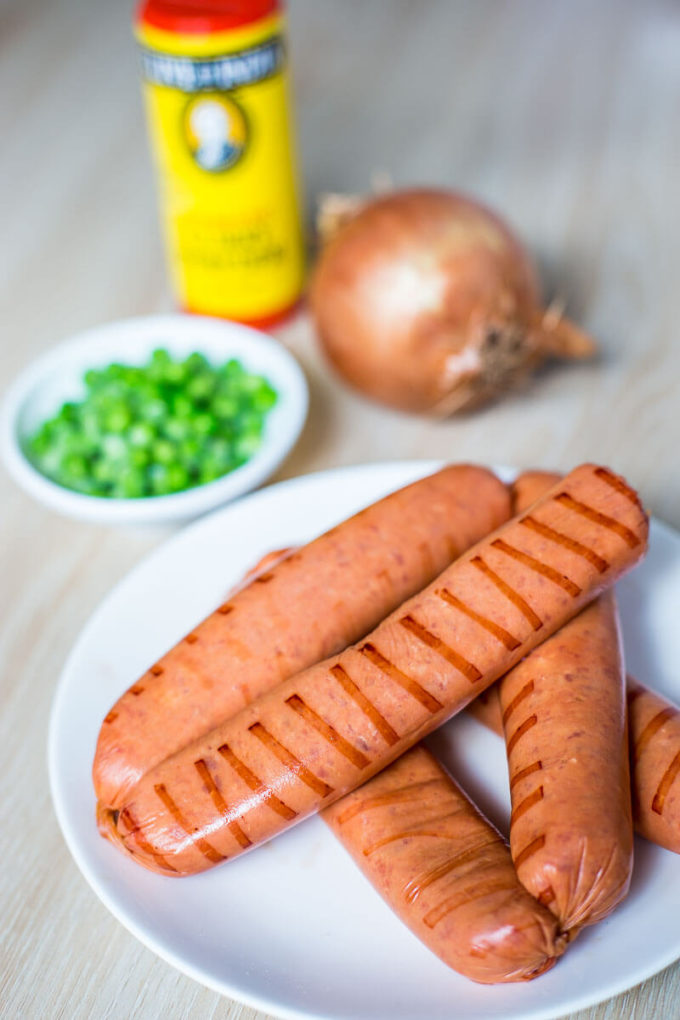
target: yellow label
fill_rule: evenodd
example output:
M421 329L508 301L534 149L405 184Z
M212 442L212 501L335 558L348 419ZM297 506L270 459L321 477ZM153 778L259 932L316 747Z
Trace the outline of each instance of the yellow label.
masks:
M272 16L238 29L206 35L184 35L141 24L136 33L142 48L144 91L153 148L159 172L162 216L173 283L181 305L188 310L248 321L271 318L293 304L301 293L304 273L304 255L289 109L285 49L281 16Z

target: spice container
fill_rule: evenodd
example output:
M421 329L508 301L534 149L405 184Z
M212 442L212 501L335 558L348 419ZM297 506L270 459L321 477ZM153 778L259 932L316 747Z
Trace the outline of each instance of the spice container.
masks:
M289 103L283 14L278 0L144 0L137 13L136 35L141 47L144 96L159 182L161 211L169 265L176 297L183 310L234 319L258 326L271 325L294 307L300 295L304 276L304 254Z

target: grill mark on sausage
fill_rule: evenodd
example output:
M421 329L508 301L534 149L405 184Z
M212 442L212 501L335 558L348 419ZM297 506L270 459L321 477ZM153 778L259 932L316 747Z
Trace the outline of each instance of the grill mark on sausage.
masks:
M156 664L150 667L149 671L153 676L157 677L161 675L164 671L163 667L158 664Z
M550 884L543 889L537 898L539 903L545 906L547 906L556 899L556 894L554 888Z
M194 644L199 640L198 635L194 633L190 633L184 639L186 643L190 644Z
M581 594L581 588L570 579L552 567L507 543L501 538L494 540L491 544L494 548L521 563L525 566L555 583L574 598Z
M228 603L225 603L219 607L216 611L219 614L224 616L228 615L234 611L234 606Z
M644 692L644 688L640 685L633 681L631 677L627 677L627 700L630 707Z
M673 759L663 776L652 801L652 809L656 814L662 815L666 797L674 781L680 772L680 752L678 752Z
M194 845L211 863L218 863L226 859L226 856L220 853L204 838L197 836L196 830L191 828L178 806L163 784L154 784L154 791L163 804L186 834L190 836Z
M145 688L140 684L139 683L132 685L129 689L129 693L135 696L139 696L144 692Z
M261 583L259 584L268 583L274 579L275 574L272 572L267 572L257 576L253 578L253 583Z
M378 850L390 844L399 840L412 837L435 838L450 840L458 837L435 829L428 829L418 828L404 830L387 836L365 848L363 851L364 856L369 856ZM466 810L468 808L460 808L432 821L438 822L457 815Z
M640 545L640 539L632 530L615 519L573 498L567 492L561 492L554 497L557 502L591 521L616 533L632 549Z
M502 718L503 725L505 726L510 717L519 704L534 691L534 680L530 679L521 689L508 705L503 713Z
M428 912L423 918L423 922L430 928L434 928L444 917L460 907L475 899L498 892L513 891L516 887L514 882L510 882L506 878L489 881L485 884L471 886L448 898L439 905Z
M441 710L443 706L441 702L424 688L416 681L404 673L390 661L383 656L372 643L366 643L357 650L386 675L400 686L424 707L433 714Z
M669 706L659 712L648 722L635 744L634 749L634 761L638 760L643 750L658 731L667 721L677 715L678 711L673 706Z
M546 836L542 834L530 842L514 859L515 870L517 869L531 857L545 846Z
M448 556L451 563L460 556L460 548L454 537L450 535L446 535L445 540Z
M390 724L370 700L364 694L339 663L330 668L330 672L338 682L349 697L354 701L380 734L388 745L392 745L398 742L399 736Z
M105 717L103 721L105 724L109 724L113 723L118 716L119 713L112 708Z
M129 807L126 807L117 812L119 820L122 820L128 827L129 831L127 835L122 837L125 843L128 835L134 836L137 843L142 851L148 854L169 871L176 872L177 870L168 860L165 856L157 852L145 837L142 829L138 822L136 822ZM128 847L131 853L135 852Z
M470 562L492 582L517 608L529 623L534 631L541 629L543 622L521 595L491 568L487 564L480 556L474 556Z
M501 626L477 612L458 598L447 589L443 588L435 592L438 597L477 623L490 633L508 649L512 651L520 647L521 642Z
M262 744L276 756L280 762L288 768L292 773L321 797L327 797L334 789L318 777L310 770L269 732L261 723L258 722L249 727L250 732L260 740Z
M569 551L584 558L601 573L606 572L610 564L594 550L567 535L552 528L531 516L520 519L519 523L540 535L560 545Z
M544 787L541 785L517 805L517 806L512 812L510 822L511 826L529 810L544 798Z
M422 801L426 787L448 786L446 779L437 779L394 790L350 805L343 813L338 816L338 823L342 825L365 811L394 804Z
M609 485L625 497L638 508L641 508L641 502L638 494L619 477L604 467L597 467L594 472L596 476Z
M414 903L424 889L453 870L476 858L479 853L487 847L499 844L496 836L489 839L484 840L462 852L454 855L437 866L411 879L404 887L403 892L407 902Z
M225 743L218 748L218 752L228 763L248 787L261 798L264 803L285 820L291 820L297 816L297 812L291 808L277 797L234 753L230 747Z
M482 675L475 666L447 644L415 620L411 615L407 614L397 622L421 642L431 648L445 659L472 682L478 681Z
M215 782L208 766L204 759L198 759L194 763L196 769L221 817L226 820L228 829L241 847L245 849L252 845L252 842L235 819L230 818L230 810Z
M507 754L509 757L517 743L537 722L537 717L535 713L526 719L523 723L519 725L507 742Z
M511 792L520 781L532 774L538 771L542 771L542 761L538 760L522 769L510 778L510 790Z
M333 747L346 758L356 767L360 769L367 767L370 763L369 759L363 753L344 738L330 725L315 712L297 695L293 695L286 699L285 703L311 726Z

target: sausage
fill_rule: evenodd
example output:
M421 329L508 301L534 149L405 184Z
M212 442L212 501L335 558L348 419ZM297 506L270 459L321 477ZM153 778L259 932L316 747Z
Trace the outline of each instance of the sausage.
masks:
M370 630L388 613L430 581L464 549L510 517L510 498L506 486L487 469L470 465L453 465L385 497L300 549L293 550L230 597L134 683L107 714L100 731L93 767L93 782L101 810L118 806L141 776L168 757L240 710L244 705L285 678L338 651Z
M649 840L676 853L680 853L680 709L655 692L644 687L632 678L628 676L628 702L630 741L630 754L634 819L637 832Z
M680 853L680 782L676 782L680 775L680 708L629 675L627 679L627 693L630 775L634 831L648 840L676 853ZM467 711L499 736L503 736L502 713L498 702L498 682L468 705Z
M614 594L608 591L500 680L498 689L506 742L511 792L510 846L518 876L524 887L556 914L563 930L573 937L581 927L597 922L609 914L628 892L633 865L633 841L626 719L625 680Z
M358 864L361 870L418 938L446 964L472 980L488 983L531 980L551 968L567 942L557 931L557 920L525 891L517 879L506 842L427 750L418 745L354 793L348 794L320 815ZM288 548L267 553L244 577L232 594L294 550ZM440 832L433 846L431 827L428 823L434 820Z
M582 927L606 917L628 892L633 865L633 843L626 721L625 676L618 617L613 590L592 603L497 683L508 757L512 808L510 827L511 852L521 883L558 916L563 930L573 935ZM516 510L524 512L555 477L535 473L520 477L515 488ZM532 509L518 518L529 526L537 527Z
M498 736L504 737L502 714L498 698L498 682L481 693L468 705L466 711Z
M470 979L488 984L533 979L551 968L566 946L566 937L557 932L557 918L528 894L517 878L507 843L424 746L417 745L367 783L323 811L320 816L345 847L369 881L416 936L448 966ZM270 552L245 575L244 583L292 550ZM502 724L495 685L475 701L492 692L502 735Z
M556 918L525 891L517 878L506 842L429 753L420 746L413 748L377 776L324 811L322 816L377 891L424 944L450 967L476 982L489 983L529 980L548 970L565 949L566 937L558 933Z
M254 847L356 788L459 710L636 563L646 551L648 520L633 490L607 469L584 464L547 493L533 511L545 530L566 536L578 552L512 520L457 559L434 583L391 614L368 637L341 653L287 680L193 744L177 752L143 776L117 810L100 812L101 831L134 859L153 870L175 875L199 872ZM601 570L579 550L596 548L606 567Z

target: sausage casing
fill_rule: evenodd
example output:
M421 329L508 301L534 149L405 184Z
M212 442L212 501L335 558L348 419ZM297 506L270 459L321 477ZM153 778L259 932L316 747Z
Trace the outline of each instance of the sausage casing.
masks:
M628 681L628 701L630 736L630 753L634 817L638 834L676 853L680 853L680 709L658 694L644 687L629 676Z
M566 939L558 933L557 919L526 892L517 878L506 842L423 746L416 746L370 781L325 810L322 816L379 893L426 946L452 968L476 982L491 983L528 980L548 970L563 951Z
M292 551L235 593L149 669L112 707L101 726L93 767L93 778L100 809L118 807L128 791L149 769L211 729L283 679L344 648L376 625L385 615L437 576L458 554L511 516L508 488L487 469L470 465L453 465L417 481L371 505L302 548Z
M610 590L592 603L497 683L508 757L512 807L510 841L515 866L525 887L555 912L564 930L573 934L584 925L594 923L609 914L628 891L632 869L633 851L624 669L620 631L614 593ZM529 526L540 527L530 507L556 477L530 471L518 479L514 487L515 509Z
M336 656L285 681L222 725L149 771L132 789L121 809L101 817L103 832L143 865L173 875L201 871L268 839L359 786L460 709L637 562L646 550L648 521L633 491L609 470L585 464L576 469L538 503L532 512L551 533L565 535L580 547L597 548L607 567L598 569L591 558L513 520L451 564L435 582L394 612L363 640Z
M499 681L499 693L508 757L512 806L509 841L517 873L524 886L557 915L564 931L572 933L607 916L627 893L632 872L633 840L627 744L625 680L614 594L609 591L589 606Z

